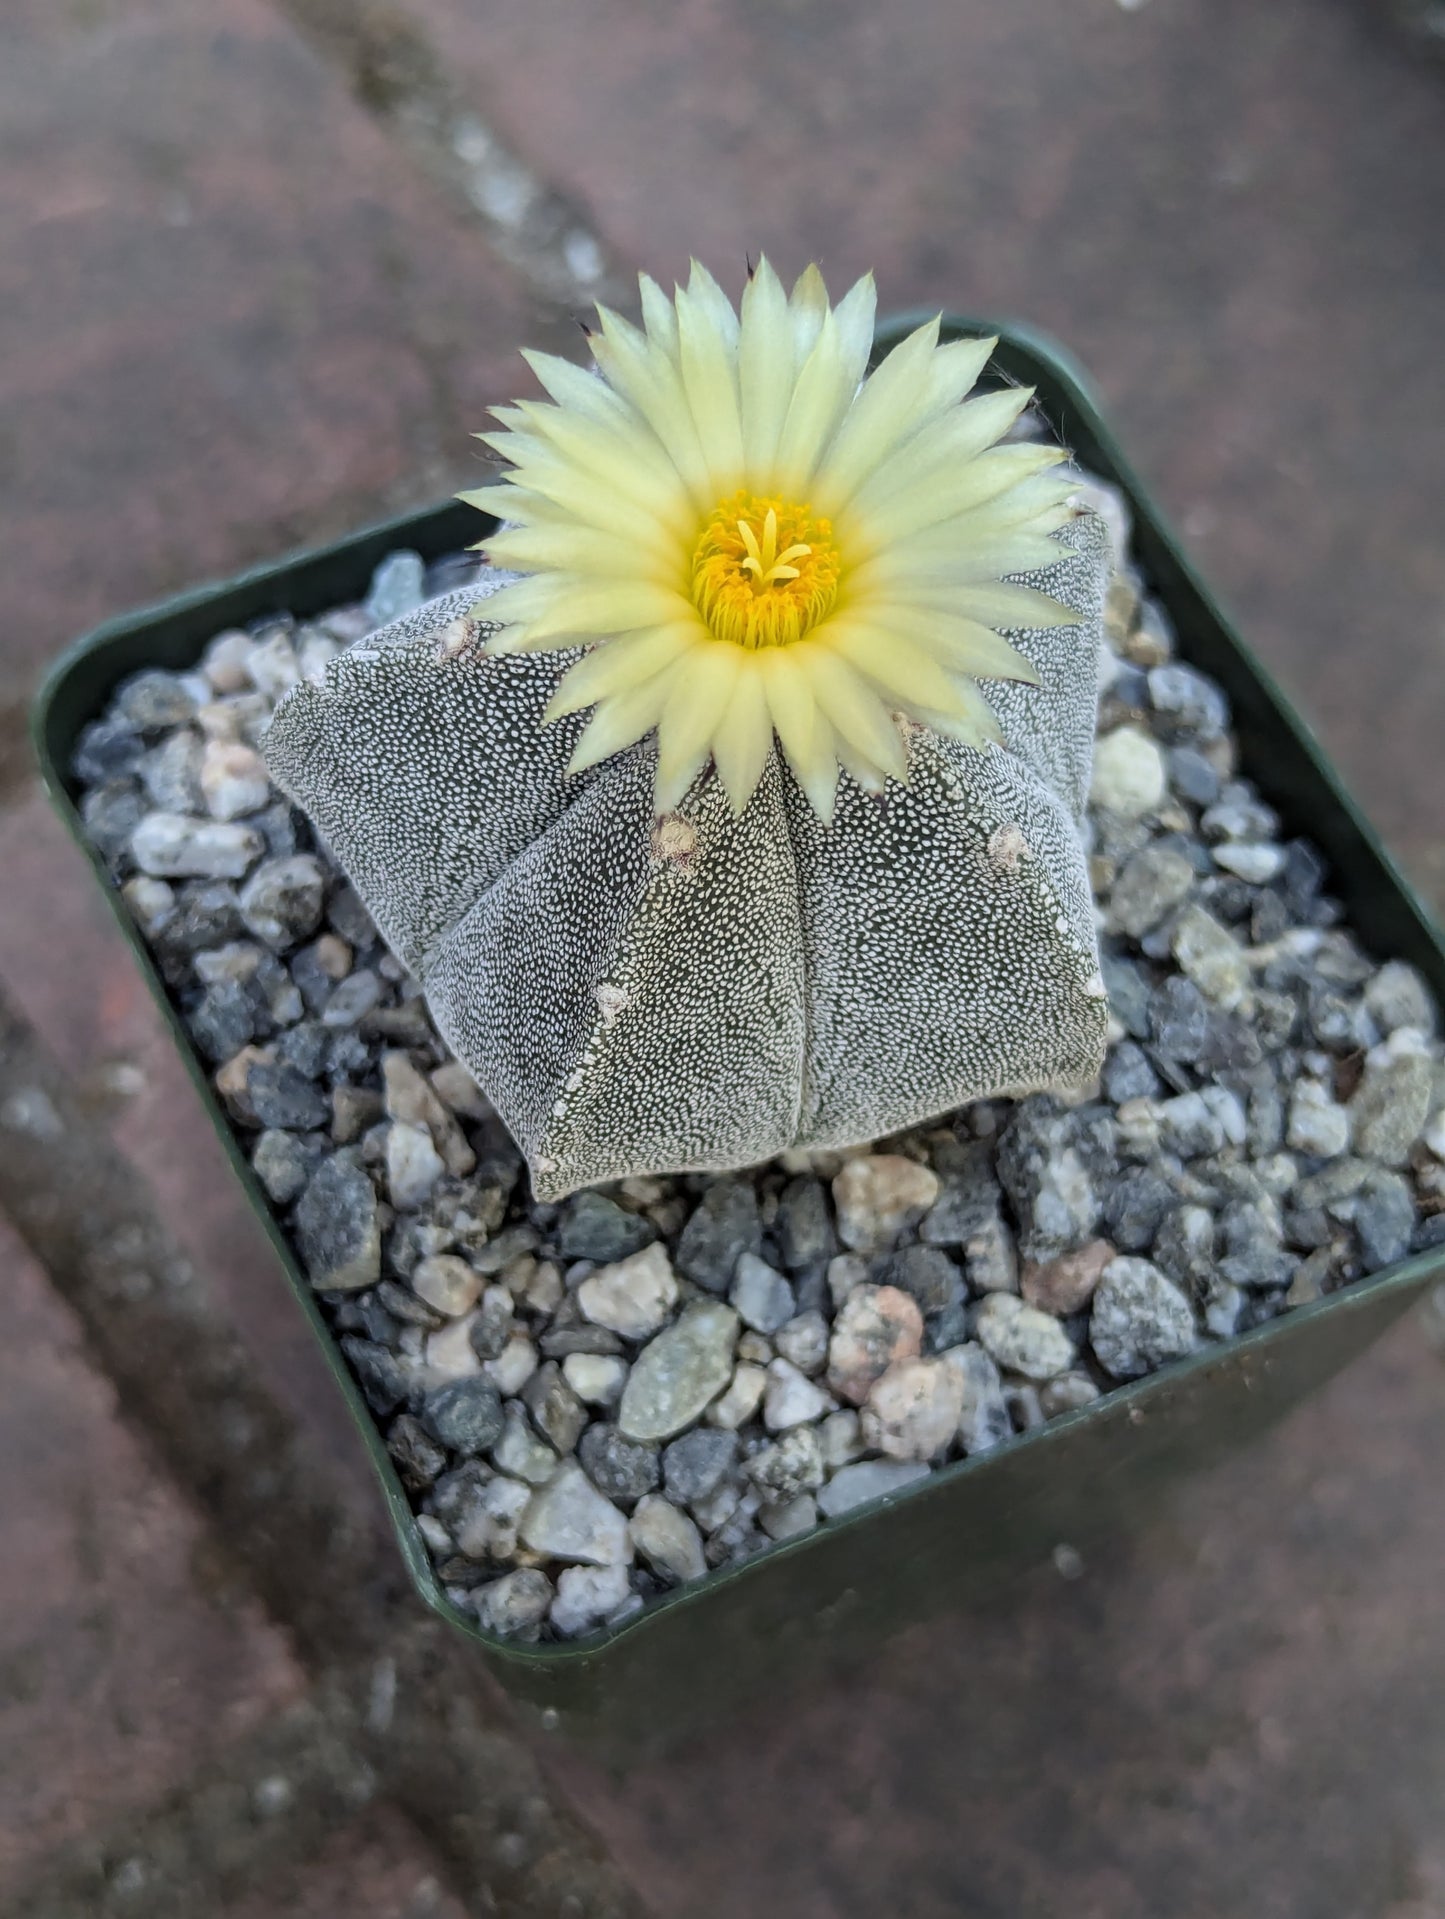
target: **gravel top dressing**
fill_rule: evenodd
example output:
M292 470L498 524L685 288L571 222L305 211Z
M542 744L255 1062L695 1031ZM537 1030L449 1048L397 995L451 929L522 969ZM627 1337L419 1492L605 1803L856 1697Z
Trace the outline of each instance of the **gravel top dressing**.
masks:
M1149 1372L1445 1240L1445 1081L1435 1004L1414 969L1368 950L1330 895L1326 863L1241 777L1225 695L1175 654L1169 621L1129 562L1127 512L1115 493L1086 480L1116 550L1091 806L1092 871L1114 1027L1101 1083L1082 1098L983 1102L851 1153L796 1153L734 1175L631 1179L554 1204L534 1203L518 1153L485 1100L438 1040L419 988L383 947L357 898L301 816L274 795L255 745L280 694L357 639L471 576L464 556L425 570L414 553L392 554L362 605L215 635L193 673L144 671L83 734L75 759L87 831L110 865L377 1420L448 1594L489 1632L521 1639L573 1638L626 1618L662 1592L767 1549Z

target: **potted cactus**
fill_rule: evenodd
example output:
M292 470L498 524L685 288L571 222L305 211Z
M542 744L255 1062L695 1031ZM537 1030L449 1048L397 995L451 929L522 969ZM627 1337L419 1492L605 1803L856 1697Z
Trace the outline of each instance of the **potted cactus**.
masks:
M1302 728L1195 581L1058 350L1024 332L928 318L893 323L870 376L871 282L832 308L813 270L789 293L760 265L737 313L700 269L673 302L645 282L641 328L604 315L593 374L537 360L551 402L506 409L490 446L508 465L480 494L102 629L55 669L36 715L51 790L103 879L369 1447L418 1591L468 1634L511 1690L595 1726L615 1751L900 1622L1138 1510L1158 1482L1237 1443L1365 1345L1440 1268L1445 1237L1445 1090L1432 996L1445 987L1440 941ZM463 564L479 506L499 525Z
M553 401L508 409L490 443L510 464L503 483L462 497L504 521L479 584L433 602L293 690L278 708L264 748L275 779L313 818L396 952L422 982L441 1032L501 1112L544 1200L627 1175L741 1168L792 1148L853 1147L981 1097L1087 1084L1102 1060L1107 1015L1079 825L1089 781L1106 557L1103 527L1077 508L1057 444L999 444L1031 396L1023 387L967 398L997 341L940 342L937 318L915 329L865 381L875 315L871 278L831 309L816 267L788 295L766 260L750 276L739 315L700 266L672 303L644 277L642 329L606 312L591 342L601 380L551 356L529 356Z

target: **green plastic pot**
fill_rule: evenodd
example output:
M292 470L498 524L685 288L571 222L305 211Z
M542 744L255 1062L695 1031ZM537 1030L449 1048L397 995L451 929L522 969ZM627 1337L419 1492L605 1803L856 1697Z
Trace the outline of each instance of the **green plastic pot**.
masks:
M449 502L113 621L84 638L53 668L32 714L35 745L53 802L93 866L167 1021L233 1166L274 1247L373 1463L406 1566L421 1599L467 1636L507 1692L612 1755L624 1757L828 1656L855 1655L932 1610L964 1602L1065 1542L1077 1545L1128 1524L1169 1484L1241 1446L1370 1345L1445 1268L1445 1248L1415 1258L1137 1382L992 1452L955 1463L901 1493L668 1597L618 1628L568 1645L519 1645L489 1638L446 1598L380 1436L326 1328L317 1304L216 1100L208 1075L106 870L85 839L68 770L79 730L104 709L117 682L144 666L188 667L214 632L284 610L304 617L363 595L375 564L400 545L433 560L477 538L476 513ZM1232 699L1245 768L1280 814L1323 848L1353 923L1376 953L1413 962L1445 1001L1445 945L1302 722L1196 577L1105 426L1083 375L1054 343L1025 328L949 317L945 335L997 333L996 376L1035 385L1042 408L1085 465L1120 488L1133 508L1135 555L1177 628L1182 655L1218 679ZM927 315L903 315L879 332L880 354Z

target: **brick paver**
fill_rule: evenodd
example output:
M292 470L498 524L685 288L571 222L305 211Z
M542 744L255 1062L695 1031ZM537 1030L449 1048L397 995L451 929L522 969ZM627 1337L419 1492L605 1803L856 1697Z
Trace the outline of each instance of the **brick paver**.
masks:
M0 1886L97 1822L184 1788L198 1765L296 1696L304 1683L279 1632L264 1620L255 1601L220 1570L203 1527L117 1415L113 1388L90 1364L75 1324L6 1223L0 1220L0 1286L5 1300L5 1336L0 1345L0 1539L0 1694L6 1730L0 1744Z
M445 1889L440 1867L412 1826L390 1808L382 1807L361 1817L353 1828L338 1831L306 1866L260 1886L214 1915L214 1919L376 1919L469 1919L464 1907Z
M372 518L389 502L426 495L462 464L484 405L515 380L514 348L539 325L529 294L352 101L345 85L262 0L129 0L123 5L7 8L0 59L0 381L6 425L0 468L0 567L8 587L0 692L13 701L38 662L91 622L136 602Z
M1438 1462L1445 1453L1445 1371L1409 1322L1261 1446L1190 1487L1143 1537L1064 1582L1050 1565L987 1604L903 1636L870 1666L816 1696L777 1700L729 1726L703 1730L660 1765L617 1786L578 1764L564 1774L655 1911L703 1919L786 1912L793 1919L862 1919L899 1911L914 1919L1043 1919L1438 1919L1445 1908L1439 1813L1445 1797L1444 1505L1438 1495Z

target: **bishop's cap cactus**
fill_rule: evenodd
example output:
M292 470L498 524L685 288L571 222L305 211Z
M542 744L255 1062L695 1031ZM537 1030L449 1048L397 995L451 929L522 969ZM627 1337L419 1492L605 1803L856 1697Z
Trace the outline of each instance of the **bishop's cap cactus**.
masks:
M940 342L937 321L918 329L865 378L874 325L871 278L832 308L816 268L787 293L765 262L750 277L739 316L702 268L671 301L644 278L641 328L605 310L591 344L601 378L544 355L530 360L552 400L501 409L491 444L511 462L502 483L466 497L501 519L479 586L434 602L357 645L279 706L265 748L275 776L315 820L395 950L421 980L441 1030L508 1121L544 1198L632 1172L735 1168L793 1146L852 1146L980 1096L1086 1082L1098 1068L1107 1018L1078 826L1089 776L1106 555L1101 527L1076 509L1058 447L1001 442L1030 395L1012 388L969 398L994 342Z

